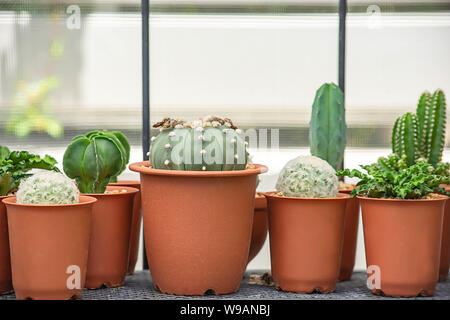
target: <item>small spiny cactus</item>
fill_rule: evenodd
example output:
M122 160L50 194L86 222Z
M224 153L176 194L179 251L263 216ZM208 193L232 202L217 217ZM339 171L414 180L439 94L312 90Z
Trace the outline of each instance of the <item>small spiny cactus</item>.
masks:
M416 161L421 156L420 149L418 141L418 121L416 115L408 112L398 118L395 122L392 135L392 148L393 152L400 156L406 156L406 160L409 165L413 165Z
M241 130L234 126L231 119L209 116L204 118L189 122L167 118L162 121L155 124L154 127L160 129L159 135L152 137L150 149L150 160L152 168L157 169L195 171L218 171L241 170L245 169L248 161L247 143L242 135Z
M325 160L336 170L341 167L343 161L346 142L346 128L345 115L344 96L340 88L335 83L326 83L317 90L312 110L309 135L310 143L310 148L311 154Z
M300 156L291 160L285 165L281 171L276 184L276 190L285 196L289 197L312 198L334 198L337 196L339 183L336 175L336 171L325 161L317 157L311 156Z
M22 204L54 205L79 203L79 193L76 184L70 179L65 176L61 173L50 171L42 171L31 176L20 183L18 190L16 194L17 198L17 203Z

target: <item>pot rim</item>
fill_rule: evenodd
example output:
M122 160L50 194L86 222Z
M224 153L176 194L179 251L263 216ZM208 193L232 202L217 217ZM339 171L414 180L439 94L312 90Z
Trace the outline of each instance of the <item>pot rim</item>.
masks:
M382 198L372 198L364 196L357 196L356 198L361 199L359 200L377 201L381 201L400 202L424 202L441 201L445 201L450 198L449 197L441 194L442 198L426 199L402 199Z
M241 176L254 175L264 173L268 171L267 166L259 164L253 164L257 168L253 169L249 169L228 171L195 171L173 170L154 169L147 167L150 165L150 161L143 161L130 164L128 168L132 171L138 172L142 174L156 175L173 176L196 177L218 177Z
M139 185L141 184L140 180L119 180L116 182L111 182L107 185L110 186L130 186Z
M275 195L276 191L272 191L270 192L265 192L264 195L268 198L283 199L302 200L318 200L323 201L342 200L346 200L350 198L350 195L342 193L338 193L336 198L307 198L295 197L291 197L281 196Z
M4 196L0 196L0 200L11 197L15 197L15 195L8 195Z
M104 196L105 197L112 196L125 195L137 193L139 192L139 189L136 188L119 185L115 186L107 186L107 191L110 190L115 190L119 189L120 190L124 189L128 192L120 193L80 193L80 195L94 197Z
M93 197L84 195L80 195L79 197L79 201L78 203L68 204L20 204L16 202L16 196L7 196L5 200L4 198L2 201L5 205L9 205L21 207L70 207L81 206L96 203L97 199Z

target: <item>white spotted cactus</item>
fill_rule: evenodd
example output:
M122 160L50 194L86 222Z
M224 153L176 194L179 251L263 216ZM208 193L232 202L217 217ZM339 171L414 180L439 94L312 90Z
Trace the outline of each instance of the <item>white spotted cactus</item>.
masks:
M162 121L155 124L154 127L160 130L160 134L151 138L150 157L151 166L155 169L197 171L222 171L241 170L245 169L248 161L247 142L245 141L241 130L234 126L231 120L208 116L208 117L190 122L166 118Z
M328 162L317 157L311 156L300 156L289 161L283 168L280 173L276 186L277 191L282 193L285 197L314 198L336 198L338 191L338 179L335 171Z
M17 203L22 204L53 205L70 204L79 203L79 193L76 184L70 179L65 176L61 173L50 171L43 171L38 173L37 173L26 179L21 182L16 194L17 198Z

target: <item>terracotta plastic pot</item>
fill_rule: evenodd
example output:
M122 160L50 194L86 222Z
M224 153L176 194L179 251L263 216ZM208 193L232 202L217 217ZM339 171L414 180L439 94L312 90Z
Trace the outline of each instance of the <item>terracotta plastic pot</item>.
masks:
M2 201L4 199L8 196L0 196L0 294L5 294L9 293L13 291L12 282L11 270L9 241L8 232L8 226L6 208Z
M98 200L94 205L92 213L91 234L88 263L85 287L89 289L96 289L103 286L110 287L117 287L123 285L127 271L130 244L131 224L133 212L133 204L135 195L139 190L135 188L119 186L108 186L106 191L111 191L118 190L120 193L88 194ZM120 192L125 189L127 192Z
M441 199L416 200L382 199L359 197L361 203L367 266L374 286L371 291L376 294L383 294L391 296L412 297L420 295L429 296L434 294L436 284L438 280L443 214L446 196ZM376 278L381 281L376 287ZM379 270L379 278L376 274Z
M80 298L85 280L89 245L91 211L97 199L91 197L81 196L78 204L56 205L33 205L17 204L15 196L3 200L7 208L13 285L17 299L58 300L76 298ZM79 274L79 281L75 280Z
M155 288L165 293L184 295L223 294L236 292L239 288L248 260L254 210L255 192L257 175L267 170L266 166L256 165L256 169L250 169L235 171L190 171L160 170L149 168L149 162L130 164L130 170L140 172L143 211L144 235L149 266Z
M442 234L441 251L440 260L439 281L445 281L448 277L449 268L450 264L450 200L446 202L444 212ZM446 191L450 192L450 187L446 186Z
M355 262L355 258L357 242L358 229L360 205L359 201L356 197L348 199L347 203L346 212L344 238L342 254L339 280L342 281L350 280L353 272ZM352 190L339 190L340 193L350 194Z
M263 246L265 242L267 236L268 226L267 201L264 195L257 195L255 198L255 203L253 223L251 241L248 260L248 264L257 255Z
M140 191L135 195L133 206L133 214L131 226L130 245L128 263L127 271L127 275L130 275L134 273L138 257L139 249L139 245L141 225L142 218L141 203L141 196ZM109 186L123 186L132 187L140 190L140 181L119 180L117 183L110 183Z
M269 228L272 274L276 288L284 291L306 293L317 291L324 293L334 291L340 270L340 261L343 241L346 203L349 198L347 194L340 194L335 198L316 198L312 199L304 198L282 197L272 193L267 193L269 220Z

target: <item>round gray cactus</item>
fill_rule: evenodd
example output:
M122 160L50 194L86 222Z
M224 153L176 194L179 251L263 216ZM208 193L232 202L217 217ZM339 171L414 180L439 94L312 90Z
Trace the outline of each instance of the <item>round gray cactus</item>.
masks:
M276 190L284 195L288 197L311 198L334 198L337 196L339 183L336 175L336 171L325 161L317 157L311 156L300 156L291 160L285 165L281 171L276 184Z
M18 190L16 194L17 198L17 203L22 204L58 205L63 204L73 204L79 202L79 193L76 184L70 179L65 176L61 173L50 171L42 171L31 176L20 183Z

